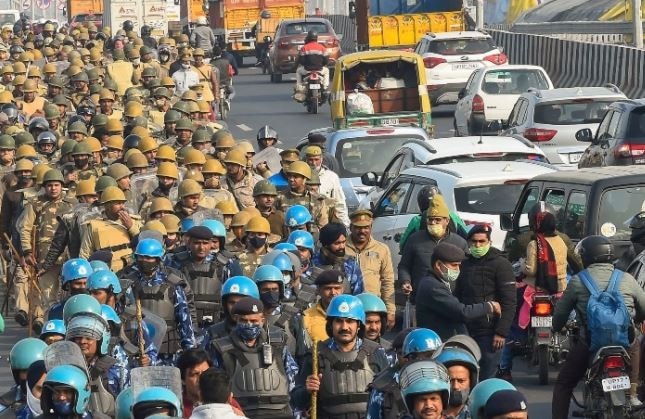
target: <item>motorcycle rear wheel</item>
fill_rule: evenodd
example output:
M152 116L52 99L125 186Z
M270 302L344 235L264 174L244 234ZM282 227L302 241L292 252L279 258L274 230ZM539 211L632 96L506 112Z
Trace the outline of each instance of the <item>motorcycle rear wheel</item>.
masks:
M549 345L539 345L537 349L538 371L538 380L540 385L547 385L549 376Z

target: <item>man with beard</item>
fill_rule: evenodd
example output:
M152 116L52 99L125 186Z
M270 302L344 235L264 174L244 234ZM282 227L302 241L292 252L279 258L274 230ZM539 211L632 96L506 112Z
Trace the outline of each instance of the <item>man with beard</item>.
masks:
M253 196L253 191L254 187L262 178L246 169L247 163L247 158L241 150L232 149L227 154L224 160L227 171L222 187L228 190L232 193L240 210L249 207L254 207L255 203Z
M394 275L391 254L389 248L383 243L372 237L372 228L373 216L370 210L358 210L350 215L350 237L346 244L348 254L355 257L362 272L366 291L382 299L387 308L387 324L382 324L383 330L391 329L395 326Z
M121 110L114 110L115 97L113 92L105 88L100 90L99 97L99 107L100 113L109 117L113 119L120 120L122 119L123 113Z
M181 118L176 121L174 129L176 133L176 140L173 146L174 146L178 154L185 148L190 146L192 138L193 133L195 129L194 125L190 119L186 118Z
M75 168L77 172L77 177L79 180L88 179L92 177L98 178L103 174L100 169L99 169L92 164L90 160L93 154L90 144L85 141L84 142L76 144L73 149L71 154L74 161Z
M349 295L339 295L332 299L327 309L326 328L329 338L317 343L319 374L312 374L312 357L305 359L301 376L306 379L297 386L292 393L292 403L304 412L310 408L312 392L318 392L317 417L321 419L328 419L342 417L364 417L368 399L367 386L379 372L387 368L388 362L385 351L374 342L362 338L365 324L365 315L361 302L357 297ZM345 385L338 386L340 379L344 380Z
M93 271L91 265L87 260L79 258L68 259L63 265L61 273L62 281L61 289L69 295L50 307L47 313L47 320L63 319L63 308L69 297L80 294L88 294L87 285L88 279Z
M444 365L447 369L450 380L450 394L447 406L445 408L448 417L456 419L465 419L470 418L470 414L467 404L470 392L474 386L478 383L479 377L479 367L477 359L467 350L463 348L455 346L443 347L439 354L433 360Z
M365 338L370 340L378 344L387 351L391 350L391 343L383 338L382 337L385 332L386 320L387 313L385 305L381 299L370 293L362 293L356 296L362 301L366 317L365 326Z
M448 406L450 389L449 377L446 368L442 365L433 361L427 360L422 360L407 364L401 372L400 377L401 389L407 409L413 419L441 419L445 417L445 410Z
M321 244L320 250L312 256L312 267L330 267L342 271L346 280L344 284L344 292L356 295L364 292L364 284L362 271L356 259L352 256L346 255L345 251L347 239L347 232L345 226L339 223L329 223L320 230L320 235L319 240Z

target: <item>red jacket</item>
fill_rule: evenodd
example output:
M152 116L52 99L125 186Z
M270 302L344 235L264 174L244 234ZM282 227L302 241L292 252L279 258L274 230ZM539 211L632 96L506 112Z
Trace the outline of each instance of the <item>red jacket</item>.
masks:
M328 58L326 54L326 47L317 42L311 41L303 46L300 51L299 54L298 64L303 66L308 71L322 70L321 69L328 64Z

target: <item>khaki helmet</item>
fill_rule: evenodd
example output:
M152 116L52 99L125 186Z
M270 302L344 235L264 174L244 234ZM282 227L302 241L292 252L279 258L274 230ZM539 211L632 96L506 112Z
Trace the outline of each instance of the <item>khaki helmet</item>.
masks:
M109 186L113 186L118 187L117 181L112 177L108 175L103 175L105 176L100 176L97 180L95 186L95 190L97 193L101 193Z
M248 212L253 216L262 216L262 214L257 207L253 206L252 207L248 207L243 210Z
M189 179L197 181L200 185L204 185L205 181L204 177L201 171L193 169L189 170L188 169L184 175L184 179Z
M56 51L52 47L48 46L43 49L44 55L44 56L48 58L52 57L56 55Z
M27 76L28 78L33 77L42 77L42 74L40 69L38 66L32 65L34 66L30 66L29 71L28 69Z
M33 136L30 132L26 131L19 131L18 133L12 134L6 133L9 135L13 135L13 136L15 140L17 148L21 145L27 144L30 145L35 146L36 142Z
M255 197L263 195L276 196L278 195L276 187L272 183L267 180L262 180L257 182L253 189L253 197Z
M142 168L148 168L149 164L149 163L146 157L141 153L134 153L129 156L126 161L126 164L129 169Z
M228 200L224 200L217 203L215 208L221 211L223 215L231 215L233 216L238 213L238 210L236 205L234 201ZM244 225L246 223L244 223L240 225Z
M189 101L188 102L188 110L190 114L197 113L199 113L199 107L197 104L197 102Z
M75 192L77 197L84 196L92 195L96 195L96 184L94 178L89 179L81 180L76 184Z
M113 92L108 89L104 88L100 90L99 95L99 101L104 100L114 101L115 100Z
M119 187L113 186L107 186L101 194L100 201L101 204L105 204L111 202L126 202L127 200L123 191Z
M173 97L172 96L167 88L162 86L155 89L154 90L153 95L155 98L159 97L163 97L167 99L171 99Z
M136 135L140 137L141 138L149 137L149 132L147 128L142 126L134 126L130 132L130 134Z
M198 102L197 102L200 114L201 113L210 114L212 110L208 102L203 100Z
M44 106L44 113L45 119L50 120L52 120L60 118L61 116L58 106L52 104L48 104Z
M152 199L152 200L149 212L151 215L157 212L164 211L172 213L174 212L173 205L169 199L165 197L156 197Z
M175 131L183 130L187 130L193 132L194 132L195 128L191 120L182 118L176 122Z
M180 219L174 214L166 214L159 219L164 225L168 234L175 234L179 233L180 229Z
M250 142L246 141L240 141L235 147L235 149L237 149L241 151L246 154L251 154L255 153L253 146Z
M124 116L133 118L135 117L142 116L143 114L143 107L141 103L133 101L131 101L125 104Z
M106 148L110 149L114 149L118 150L123 151L124 145L124 139L122 136L118 135L113 135L109 136L107 141Z
M99 89L99 94L102 89L101 85L97 83L101 77L98 67L94 67L86 71L88 78L89 82L93 84L96 83L96 85Z
M53 63L46 63L43 67L43 72L46 74L53 74L57 73L57 69L55 64Z
M68 128L68 133L81 133L85 135L88 135L87 128L84 122L80 121L74 121Z
M205 143L210 143L210 139L211 135L210 136L209 128L205 127L200 127L195 130L191 139L192 144Z
M95 129L96 132L96 128L104 128L107 123L108 119L109 119L107 115L99 113L98 113L91 118L91 124Z
M207 174L226 175L226 169L219 160L215 159L208 159L202 168L202 174Z
M23 92L26 93L35 93L37 90L37 82L33 80L29 79L24 82L23 87Z
M75 145L71 154L72 156L81 155L89 155L91 156L93 152L91 146L85 141L82 142Z
M128 149L124 154L122 158L122 161L127 162L128 158L132 155L137 154L142 154L139 150L135 148L130 148L132 149Z
M139 143L137 148L143 153L144 153L156 150L159 148L157 143L153 138L149 137L143 137L139 142Z
M112 163L107 169L106 174L111 177L116 181L126 177L132 175L132 173L129 168L125 165L121 163Z
M155 68L153 67L146 67L142 72L141 76L144 77L157 77L157 72Z
M167 76L166 76L161 79L161 84L163 87L170 88L175 88L175 83L174 81L171 77Z
M183 165L186 166L192 164L204 165L206 162L206 158L203 153L199 150L193 148L188 150L184 157L183 161Z
M18 161L17 161L14 168L14 172L25 171L33 171L34 167L34 166L33 162L29 159L22 159Z
M306 162L302 161L297 161L290 164L285 171L286 175L291 173L296 174L303 176L307 179L311 179L312 173L310 166Z
M89 137L83 141L83 144L87 144L92 152L93 153L100 152L104 149L101 143L97 138L93 137Z
M95 48L90 49L90 61L98 61L102 59L102 54L101 50L97 47L93 47Z
M3 66L1 72L0 72L2 75L7 74L12 74L16 71L14 71L14 67L10 64L7 64Z
M164 162L159 163L156 175L158 176L170 178L177 180L179 179L179 172L177 167L174 163L166 161L162 161Z
M322 184L321 183L318 172L316 171L312 171L311 178L306 180L305 184L307 185L314 186L319 186Z
M245 226L245 233L259 233L270 234L271 232L270 228L270 224L268 220L262 216L253 216L247 223Z
M123 133L124 129L123 125L120 120L113 118L109 118L105 126L106 131L109 133Z
M192 179L184 179L179 185L178 190L178 194L181 199L187 196L196 195L202 193L202 188L200 184L196 181Z
M47 164L42 163L35 166L32 172L32 177L35 178L35 183L38 185L42 185L45 173L52 168Z
M0 93L0 104L7 104L12 102L14 98L13 99L13 95L11 91L6 90L1 92Z
M74 140L68 139L63 142L63 143L61 147L61 154L62 156L66 156L72 153L74 146L78 143Z
M3 135L0 135L0 149L11 150L15 150L16 146L15 139L9 135L5 134L1 134Z
M224 163L232 164L236 164L246 168L247 163L247 159L243 152L239 150L235 149L231 149L226 155L225 160L224 158Z
M159 146L156 157L156 159L161 160L165 160L173 162L176 162L176 154L175 149L171 146L167 144L162 144L164 145Z
M159 220L149 220L142 226L141 231L155 231L162 234L162 236L167 236L167 231L164 224Z
M19 74L17 73L22 73L26 74L27 69L26 68L25 64L22 62L18 61L13 63L13 67L14 73Z
M181 100L186 101L198 102L197 101L197 96L196 92L189 90L188 90L184 92L181 97Z
M23 75L19 75L14 78L13 83L12 81L13 86L23 86L26 80L27 80L25 76Z
M43 178L42 183L43 185L47 183L48 182L57 182L64 183L64 177L61 171L57 169L49 169L49 170L45 172Z
M247 211L243 210L238 212L233 215L233 218L231 223L231 227L245 227L246 225L249 221L254 215Z
M15 156L15 160L19 160L23 158L35 158L37 157L37 153L33 146L32 146L28 144L23 144L16 149Z
M180 100L173 105L172 109L185 115L189 115L190 114L190 110L186 101Z

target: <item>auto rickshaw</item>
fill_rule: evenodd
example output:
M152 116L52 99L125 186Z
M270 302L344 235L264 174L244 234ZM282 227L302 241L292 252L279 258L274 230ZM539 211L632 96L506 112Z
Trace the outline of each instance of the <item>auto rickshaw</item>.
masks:
M421 55L411 52L388 50L378 50L353 53L342 57L336 62L334 76L331 86L331 116L334 128L339 129L355 127L377 127L414 124L422 127L432 134L431 107L428 94L424 63Z

